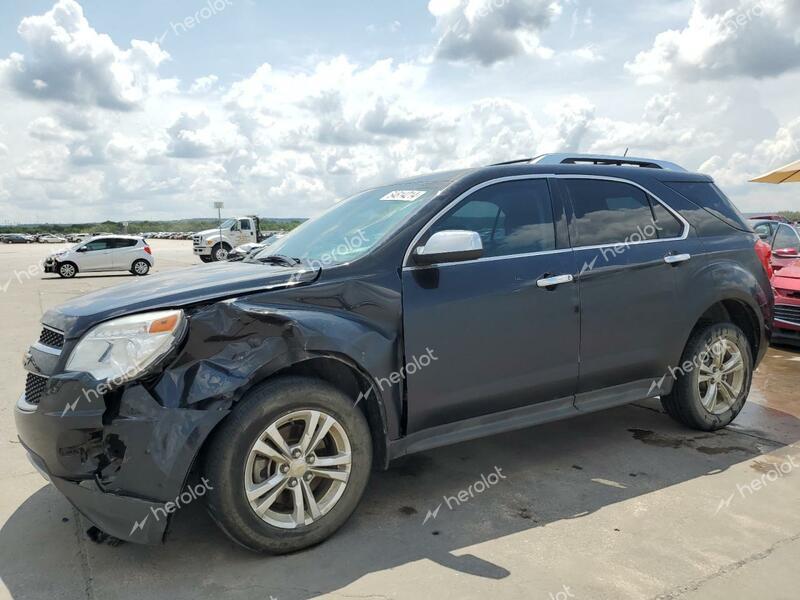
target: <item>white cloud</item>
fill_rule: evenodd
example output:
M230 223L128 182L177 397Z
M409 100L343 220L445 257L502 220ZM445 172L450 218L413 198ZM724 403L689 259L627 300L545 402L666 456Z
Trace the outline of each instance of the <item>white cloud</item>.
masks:
M795 0L694 0L691 15L686 27L680 30L668 30L658 34L651 49L640 52L626 67L637 79L639 83L658 83L667 79L690 81L701 79L720 79L742 76L760 78L773 77L800 67L800 4Z
M542 45L539 34L551 24L561 13L561 3L551 0L430 0L428 10L436 19L436 30L439 36L434 55L436 59L460 62L474 62L487 66L520 55L530 55L545 59L551 58L554 53L552 49Z
M168 56L157 44L133 39L130 49L121 50L108 35L98 33L89 24L80 5L73 0L59 0L46 14L24 18L18 28L18 33L27 46L26 54L12 53L7 59L0 61L0 77L23 96L46 100L55 100L78 105L92 105L115 110L131 110L139 105L156 79L156 69Z

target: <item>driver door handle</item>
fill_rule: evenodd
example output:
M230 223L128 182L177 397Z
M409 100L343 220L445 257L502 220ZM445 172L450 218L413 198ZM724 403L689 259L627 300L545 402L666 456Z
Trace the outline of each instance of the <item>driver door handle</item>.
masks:
M541 288L549 288L557 286L562 284L574 282L574 276L570 274L563 274L565 275L560 275L549 277L544 278L537 280L537 286Z
M689 261L692 258L690 254L671 254L664 257L664 260L667 264L674 265Z

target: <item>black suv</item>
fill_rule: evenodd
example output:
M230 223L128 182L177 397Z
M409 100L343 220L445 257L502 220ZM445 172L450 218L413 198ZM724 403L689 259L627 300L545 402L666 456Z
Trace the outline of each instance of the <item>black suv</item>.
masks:
M689 427L708 431L727 426L743 408L754 369L768 348L774 303L768 276L755 250L757 236L711 179L662 161L600 156L548 155L484 168L428 175L365 191L341 203L245 261L174 271L78 298L44 315L41 337L26 354L27 383L15 410L18 432L32 462L100 531L129 541L152 543L162 541L171 515L183 505L203 496L213 518L230 537L247 548L275 553L294 551L324 540L346 521L362 497L372 467L386 468L393 459L419 451L659 396L667 413Z

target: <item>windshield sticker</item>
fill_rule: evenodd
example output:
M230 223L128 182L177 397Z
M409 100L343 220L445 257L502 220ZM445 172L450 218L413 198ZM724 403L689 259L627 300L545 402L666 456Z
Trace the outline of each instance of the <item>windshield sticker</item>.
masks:
M380 199L383 201L397 201L412 202L418 199L426 193L425 191L396 190L387 194Z

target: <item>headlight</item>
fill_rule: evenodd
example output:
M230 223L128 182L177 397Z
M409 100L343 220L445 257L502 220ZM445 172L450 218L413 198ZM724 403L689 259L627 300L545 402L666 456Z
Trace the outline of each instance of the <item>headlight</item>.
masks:
M85 334L72 352L65 370L90 373L97 380L112 380L119 385L140 375L167 355L180 340L185 329L185 318L181 309L148 313L115 319L98 325Z

